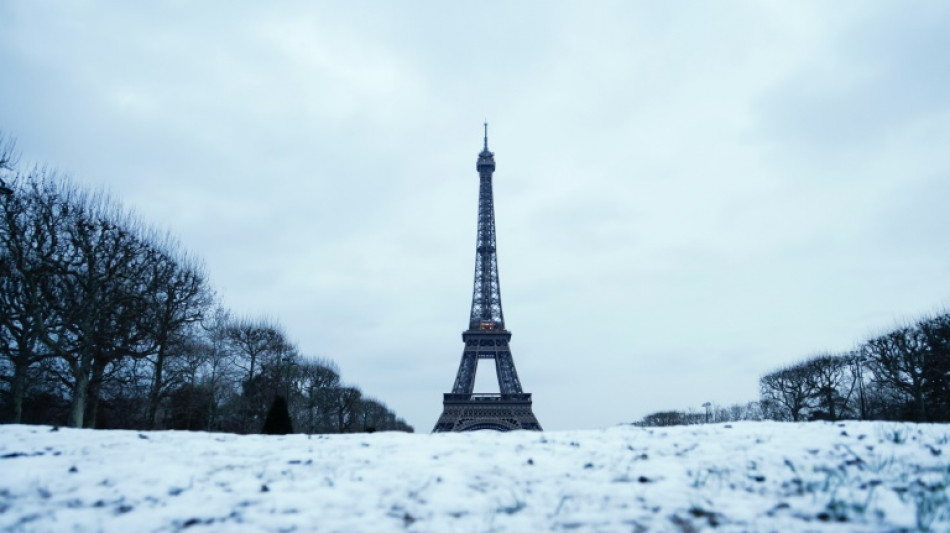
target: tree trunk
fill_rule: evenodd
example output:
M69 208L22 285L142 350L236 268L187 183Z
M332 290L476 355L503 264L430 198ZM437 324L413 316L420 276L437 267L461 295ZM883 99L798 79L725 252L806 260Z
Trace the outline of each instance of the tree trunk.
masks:
M149 403L147 424L147 428L152 430L156 429L156 417L159 403L163 377L164 355L164 346L160 346L156 358L154 374L149 396Z
M209 383L210 389L208 408L208 416L206 430L209 431L213 431L216 422L217 406L217 381L216 377L217 373L217 364L215 363L212 367L212 372Z
M13 414L12 423L17 424L22 422L23 403L26 386L26 374L28 366L20 364L16 364L14 370L14 374L11 388L11 392L13 404Z
M97 424L98 411L100 400L102 384L104 377L105 361L98 358L93 362L93 368L92 377L88 385L88 393L86 401L87 405L86 414L84 421L85 428L95 428Z
M309 390L308 399L308 420L309 424L307 434L314 434L315 418L315 414L314 412L316 407L315 396L315 392L314 387L311 386Z
M835 407L834 394L834 388L829 386L827 394L827 398L829 409L829 417L831 421L836 421L837 419Z
M800 413L803 408L797 400L793 403L793 407L790 409L793 421L796 422L800 421Z
M83 425L84 414L86 405L87 392L89 380L88 375L82 365L76 361L71 364L74 381L69 419L69 426L77 428L81 428Z
M254 378L254 370L257 353L253 351L250 355L250 361L248 374L247 385L244 392L241 425L242 433L246 434L249 433L249 421L252 411L257 412L258 408L254 405L257 394L255 393L253 380Z
M860 411L860 420L867 420L867 409L865 391L865 385L863 375L863 365L867 363L862 359L857 362L857 368L856 377L858 380L859 393Z

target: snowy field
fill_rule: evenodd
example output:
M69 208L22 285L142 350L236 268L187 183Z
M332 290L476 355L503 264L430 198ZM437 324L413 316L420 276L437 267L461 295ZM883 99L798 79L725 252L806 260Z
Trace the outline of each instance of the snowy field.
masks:
M277 437L177 432L98 431L15 425L0 426L0 531L417 531L421 532L646 531L918 531L950 531L950 445L950 426L860 422L784 424L752 422L653 429L619 427L601 431L427 435L391 434Z

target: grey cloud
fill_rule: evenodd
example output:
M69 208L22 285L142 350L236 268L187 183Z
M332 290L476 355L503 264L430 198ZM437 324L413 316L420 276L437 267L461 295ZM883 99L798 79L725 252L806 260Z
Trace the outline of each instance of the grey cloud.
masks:
M19 137L25 158L52 163L93 187L105 186L148 221L170 230L203 259L226 304L237 312L277 316L304 352L337 359L345 378L386 402L422 431L432 426L457 368L471 294L481 121L488 117L499 168L495 174L502 292L518 370L545 428L597 427L632 420L654 410L755 399L758 374L818 349L845 350L864 335L945 302L947 252L943 235L948 160L946 7L894 4L520 3L516 5L358 2L345 4L155 3L92 2L57 5L14 0L0 5L0 126Z

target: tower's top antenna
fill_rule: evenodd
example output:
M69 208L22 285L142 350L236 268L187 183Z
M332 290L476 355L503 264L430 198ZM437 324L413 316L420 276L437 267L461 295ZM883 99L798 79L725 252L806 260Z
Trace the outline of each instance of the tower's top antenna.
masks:
M487 120L484 123L484 139L483 150L478 155L476 167L480 174L484 171L489 172L485 175L490 177L495 168L494 155L488 148L487 131L488 124Z

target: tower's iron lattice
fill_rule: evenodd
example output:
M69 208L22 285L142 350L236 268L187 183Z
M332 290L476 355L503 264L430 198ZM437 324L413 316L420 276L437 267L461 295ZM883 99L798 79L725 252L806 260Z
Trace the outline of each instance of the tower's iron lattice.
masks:
M492 176L495 169L494 154L488 150L486 123L483 149L479 154L476 166L480 178L477 241L473 293L469 326L462 336L465 345L456 379L451 393L444 394L443 411L433 432L467 431L485 429L505 431L518 429L542 430L532 410L531 393L523 393L509 346L511 333L505 329L501 300L496 247L496 233L493 201ZM494 359L500 394L474 394L475 377L479 359Z

